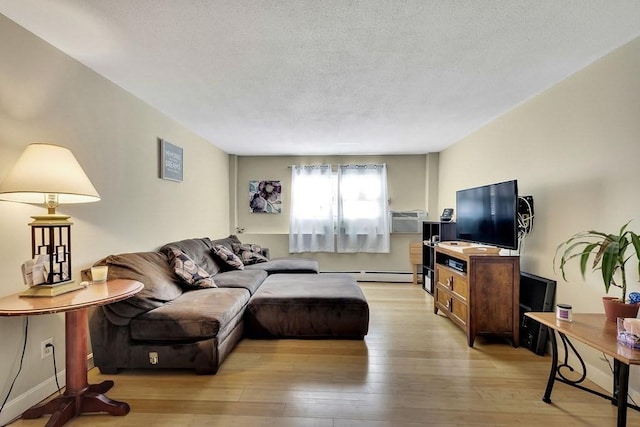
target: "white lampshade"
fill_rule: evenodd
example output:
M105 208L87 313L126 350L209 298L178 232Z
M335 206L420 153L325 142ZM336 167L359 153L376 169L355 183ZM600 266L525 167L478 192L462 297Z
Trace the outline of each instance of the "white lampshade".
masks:
M46 203L50 196L56 196L59 204L76 203L83 203L99 201L100 197L74 156L67 148L50 144L34 143L27 147L13 168L0 184L0 199L4 200L27 203Z

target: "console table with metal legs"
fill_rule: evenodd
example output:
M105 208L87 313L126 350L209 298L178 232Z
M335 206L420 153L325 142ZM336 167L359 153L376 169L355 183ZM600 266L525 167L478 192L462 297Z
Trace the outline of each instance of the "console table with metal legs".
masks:
M544 312L529 312L525 315L549 328L552 347L552 364L544 395L542 400L546 403L551 403L551 395L555 380L609 400L617 407L617 427L626 426L627 412L628 407L640 411L640 407L628 403L629 369L631 365L640 365L640 350L634 350L617 342L616 337L616 323L607 321L604 314L573 314L573 321L569 322L557 320L555 313ZM607 355L613 359L613 385L611 396L583 385L587 375L585 363L575 347L569 338L573 339ZM577 358L580 367L577 371L569 362L569 357L571 353ZM559 357L559 345L563 346L563 358ZM560 342L556 337L556 333L560 337Z
M106 412L112 415L126 415L130 409L128 404L110 399L104 394L114 385L113 381L108 380L98 384L88 384L87 373L88 308L127 299L143 289L143 284L136 281L119 279L103 283L90 285L83 289L53 297L22 297L18 294L0 298L0 316L22 316L48 314L61 312L65 313L66 386L63 394L41 405L34 406L23 413L22 419L32 419L51 414L46 427L61 426L82 413Z

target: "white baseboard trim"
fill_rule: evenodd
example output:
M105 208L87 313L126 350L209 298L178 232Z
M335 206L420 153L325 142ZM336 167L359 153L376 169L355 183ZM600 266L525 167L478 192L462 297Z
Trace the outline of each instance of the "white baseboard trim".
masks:
M10 422L20 417L23 412L42 401L53 394L57 393L57 385L54 377L52 376L45 381L35 386L16 397L8 401L0 414L0 425L4 426ZM61 389L65 386L66 376L66 371L62 369L57 375Z
M7 401L7 403L0 414L0 426L6 425L10 422L20 417L23 412L47 398L58 391L54 376L50 378L11 400ZM61 390L66 386L66 370L57 373L58 380ZM94 368L93 352L87 355L88 369Z

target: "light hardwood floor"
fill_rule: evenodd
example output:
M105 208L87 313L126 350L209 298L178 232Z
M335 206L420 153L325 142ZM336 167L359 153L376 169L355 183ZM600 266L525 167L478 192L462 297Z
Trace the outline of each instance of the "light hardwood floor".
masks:
M615 426L616 408L605 400L559 383L555 387L551 405L541 402L550 363L550 356L540 357L524 348L515 348L504 342L478 338L473 349L468 348L464 334L447 319L433 314L433 299L419 287L409 284L363 283L362 287L370 304L370 331L364 341L306 340L242 340L215 376L199 376L187 371L124 371L117 375L104 376L95 369L90 372L90 383L113 378L116 386L108 392L108 397L129 402L132 411L124 418L105 415L86 415L72 421L69 426L310 426L325 427L492 426ZM45 417L38 420L18 420L12 426L42 426L47 422ZM640 413L629 409L628 426L640 426Z

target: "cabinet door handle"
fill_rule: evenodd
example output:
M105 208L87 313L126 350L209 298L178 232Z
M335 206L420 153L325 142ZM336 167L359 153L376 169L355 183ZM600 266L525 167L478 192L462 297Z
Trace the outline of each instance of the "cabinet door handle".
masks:
M446 304L445 306L448 311L451 311L452 303L452 299L449 299Z
M453 282L454 280L453 276L450 276L447 280L447 284L446 282L447 287L451 290L453 286Z

